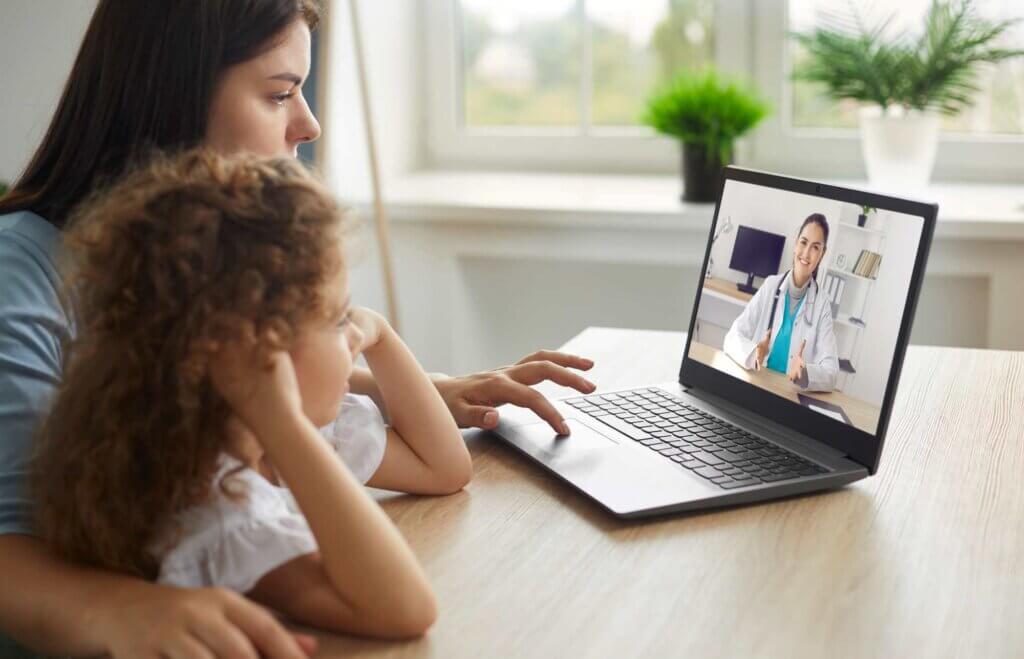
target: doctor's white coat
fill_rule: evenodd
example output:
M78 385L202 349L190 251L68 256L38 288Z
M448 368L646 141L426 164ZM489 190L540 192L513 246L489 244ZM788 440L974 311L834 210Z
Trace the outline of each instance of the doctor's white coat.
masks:
M808 288L799 314L794 318L787 365L799 350L802 341L806 340L803 356L806 366L808 381L805 391L834 391L839 370L836 341L830 303L824 296L819 297L819 288L813 281ZM755 367L756 344L767 332L774 294L779 287L780 283L784 283L776 309L771 338L772 346L782 325L790 273L785 275L775 275L768 277L737 319L733 323L724 340L724 352L740 365L749 370Z

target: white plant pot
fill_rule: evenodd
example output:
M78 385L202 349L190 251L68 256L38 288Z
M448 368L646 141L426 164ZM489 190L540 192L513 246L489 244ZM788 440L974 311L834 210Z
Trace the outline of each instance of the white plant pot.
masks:
M884 114L880 107L874 106L861 109L860 115L861 144L869 181L873 187L897 192L926 188L930 179L936 155L940 123L940 117L912 110L907 112L901 107L890 107Z

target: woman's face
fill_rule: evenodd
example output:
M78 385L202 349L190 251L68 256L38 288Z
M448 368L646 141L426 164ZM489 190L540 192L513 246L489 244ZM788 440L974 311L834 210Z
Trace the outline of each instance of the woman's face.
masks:
M818 267L825 252L825 236L823 228L815 222L806 225L801 231L796 242L794 252L794 275L800 286L808 279Z
M346 274L343 267L340 273L326 287L324 299L333 306L328 317L321 316L310 319L301 329L291 352L305 415L318 427L326 426L338 416L342 400L349 389L348 383L363 339L362 331L349 317L349 295Z
M246 152L269 157L296 157L298 144L318 139L320 127L303 97L302 86L309 72L310 64L311 38L309 28L303 20L296 20L283 31L280 41L271 49L254 58L230 68L222 75L212 100L205 144L222 153Z

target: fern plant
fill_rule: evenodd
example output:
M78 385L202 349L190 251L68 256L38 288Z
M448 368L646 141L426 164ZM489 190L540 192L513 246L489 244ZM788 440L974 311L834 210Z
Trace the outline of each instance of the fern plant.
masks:
M880 106L884 110L892 106L901 106L906 110L935 111L952 116L971 104L972 95L979 90L974 80L979 65L997 62L1024 54L1024 50L1000 48L993 44L1018 20L991 22L977 15L972 0L932 0L925 22L923 35L915 39L903 32L887 37L886 32L892 17L871 27L866 26L852 2L848 14L826 13L820 26L810 33L790 33L792 37L806 49L808 61L794 71L794 79L822 83L832 99L850 99Z
M769 112L769 106L753 92L743 88L738 83L723 79L712 67L700 72L686 72L678 74L669 84L653 94L648 100L641 121L659 132L676 138L685 144L704 147L709 157L717 157L723 164L731 161L735 140L758 124Z

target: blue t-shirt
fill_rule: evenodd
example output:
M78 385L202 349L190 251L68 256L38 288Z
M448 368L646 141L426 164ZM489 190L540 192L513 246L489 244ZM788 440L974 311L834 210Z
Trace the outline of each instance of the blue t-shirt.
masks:
M73 327L58 294L61 285L57 262L62 237L58 229L33 212L21 211L0 216L0 534L33 534L33 508L29 497L28 482L34 435L50 404L61 378L62 343L73 335Z
M772 347L767 364L768 368L786 374L788 370L788 364L793 323L802 305L804 298L800 299L792 313L789 312L790 296L786 292L783 316L783 321Z

